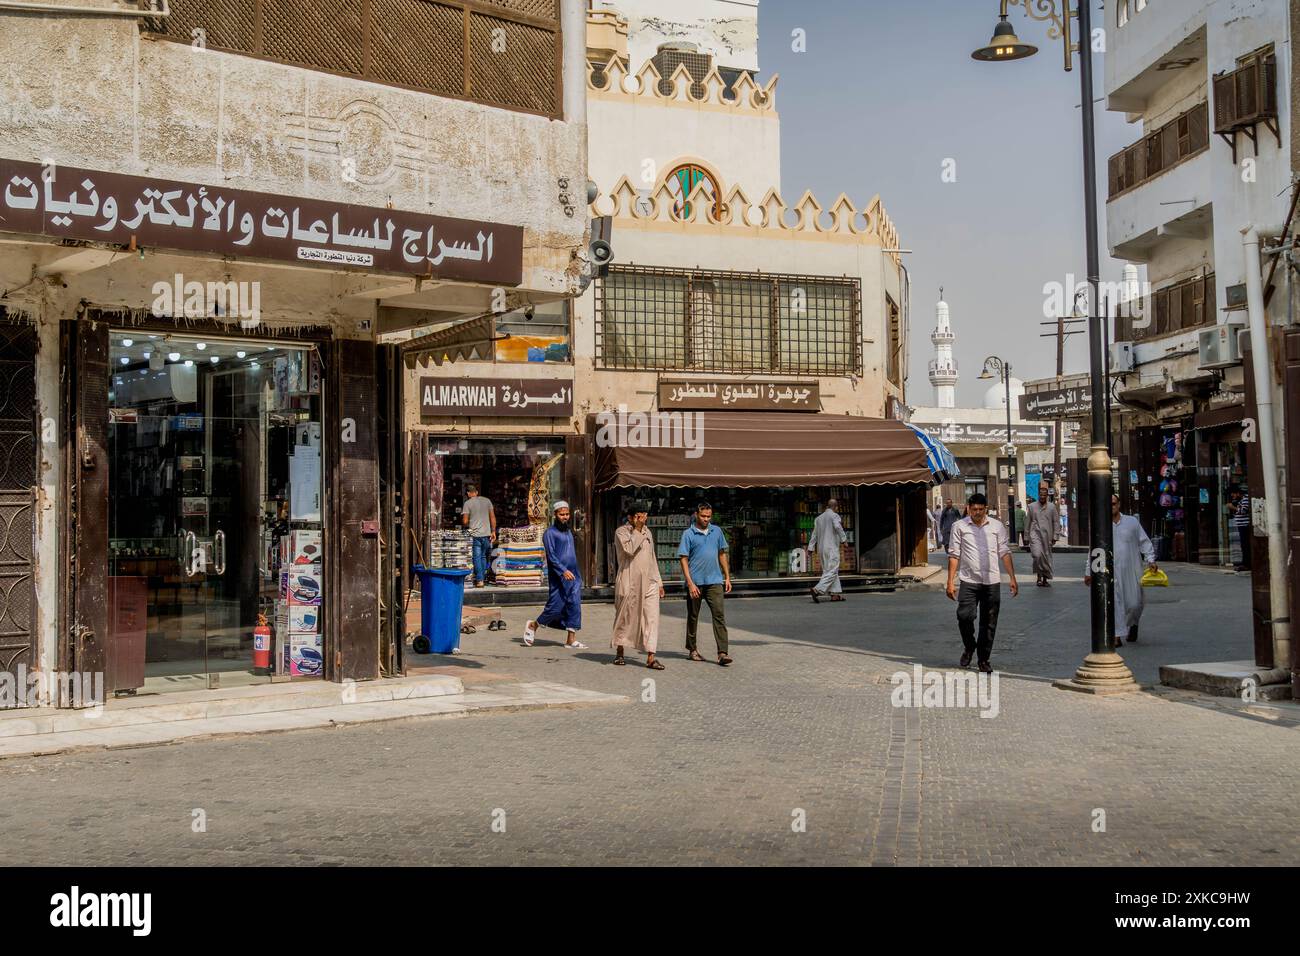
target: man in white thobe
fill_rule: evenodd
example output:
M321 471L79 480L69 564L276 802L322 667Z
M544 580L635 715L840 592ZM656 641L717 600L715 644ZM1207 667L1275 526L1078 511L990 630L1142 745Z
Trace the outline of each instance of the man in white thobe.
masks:
M1121 645L1126 637L1131 644L1137 641L1139 624L1144 608L1144 593L1140 581L1146 568L1157 568L1153 544L1136 517L1121 514L1119 496L1111 495L1111 506L1113 526L1114 595L1116 644ZM1086 565L1084 583L1089 587L1091 582L1090 565Z
M847 536L837 511L838 503L835 499L830 499L826 507L816 520L808 545L808 552L816 551L820 559L823 574L817 584L809 591L815 603L819 603L820 597L830 594L832 601L843 601L839 570L841 559L841 545L847 541Z

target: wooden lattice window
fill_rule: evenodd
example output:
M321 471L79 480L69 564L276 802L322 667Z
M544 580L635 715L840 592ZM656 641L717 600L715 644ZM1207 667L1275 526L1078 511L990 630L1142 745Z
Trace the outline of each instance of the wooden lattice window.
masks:
M313 69L556 118L562 115L562 45L559 0L171 0L169 19L146 21L146 28L161 38Z

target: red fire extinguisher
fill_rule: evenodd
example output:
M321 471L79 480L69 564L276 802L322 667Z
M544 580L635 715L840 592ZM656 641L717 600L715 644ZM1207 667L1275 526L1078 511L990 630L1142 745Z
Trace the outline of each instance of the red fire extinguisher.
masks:
M253 663L254 670L261 673L269 673L271 664L271 654L272 632L265 615L258 614L258 623L254 630Z

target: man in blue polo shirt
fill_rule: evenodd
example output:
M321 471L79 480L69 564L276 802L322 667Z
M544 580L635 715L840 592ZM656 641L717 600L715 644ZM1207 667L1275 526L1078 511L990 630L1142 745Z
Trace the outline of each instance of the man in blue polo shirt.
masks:
M712 509L709 504L702 502L697 505L694 521L684 532L678 549L686 585L688 609L686 644L690 661L704 661L697 649L697 629L701 603L708 602L718 654L718 663L724 667L733 663L728 654L728 640L723 603L725 594L732 590L727 552L728 546L725 536L719 527L711 525Z

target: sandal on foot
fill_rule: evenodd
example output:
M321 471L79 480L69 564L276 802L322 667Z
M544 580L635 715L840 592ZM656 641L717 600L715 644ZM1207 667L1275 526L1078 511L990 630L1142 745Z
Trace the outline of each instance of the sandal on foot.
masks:
M652 661L647 661L646 667L650 669L660 670L664 670L665 666L657 659Z
M841 595L835 594L837 595L831 595L830 600L833 602L842 602L846 599Z
M571 643L565 643L564 647L571 649L588 649L587 645L579 641L575 641Z
M811 597L814 603L820 603L820 597L818 593L815 588L810 588L809 591Z
M689 655L689 660L699 662L706 660L696 651L691 651Z
M625 657L620 655L621 656L616 656L612 663L617 666L626 666L626 661Z
M718 662L720 666L726 667L732 664L733 660L729 657L724 654L719 656Z
M524 632L523 641L524 645L529 647L533 646L536 628L531 621L528 626L527 625Z

